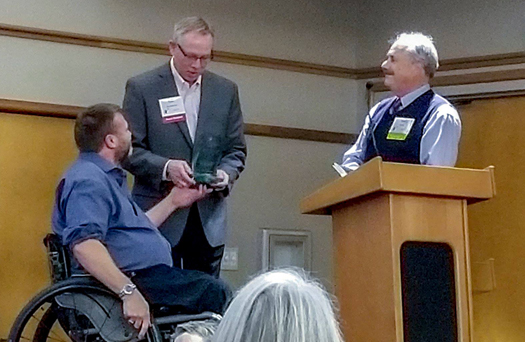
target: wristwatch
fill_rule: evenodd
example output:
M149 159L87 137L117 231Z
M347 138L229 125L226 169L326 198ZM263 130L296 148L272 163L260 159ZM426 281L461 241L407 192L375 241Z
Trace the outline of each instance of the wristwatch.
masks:
M136 285L132 283L129 283L125 285L124 286L121 290L120 289L119 296L122 300L125 296L130 295L133 293L136 288Z

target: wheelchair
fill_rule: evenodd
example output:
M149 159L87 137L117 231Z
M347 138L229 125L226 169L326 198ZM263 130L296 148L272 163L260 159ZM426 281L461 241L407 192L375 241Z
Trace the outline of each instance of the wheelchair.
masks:
M138 341L138 331L128 323L127 319L123 316L121 300L116 295L95 279L87 275L71 275L69 254L61 244L60 240L55 234L48 234L43 241L47 249L51 276L53 284L42 291L29 301L16 318L9 334L8 342L20 342L24 341L37 342L92 342L96 341L115 342L131 342ZM167 314L169 308L152 306L151 311L154 317L146 338L150 342L166 342L174 332L177 325L185 322L211 319L220 320L221 316L211 312L205 312L198 314Z

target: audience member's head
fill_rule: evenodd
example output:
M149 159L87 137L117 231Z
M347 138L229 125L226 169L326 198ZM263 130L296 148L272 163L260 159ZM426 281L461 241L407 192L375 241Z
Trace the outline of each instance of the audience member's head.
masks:
M220 320L218 319L209 319L202 321L193 321L177 325L173 338L174 338L173 342L210 342L212 337L215 332Z
M216 342L343 342L330 297L318 283L308 278L304 273L293 270L274 270L260 275L252 280L241 289L233 300L226 312L212 340Z

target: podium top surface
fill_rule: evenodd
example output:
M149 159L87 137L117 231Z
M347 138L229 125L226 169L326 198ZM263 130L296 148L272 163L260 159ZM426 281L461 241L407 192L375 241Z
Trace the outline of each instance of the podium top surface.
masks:
M332 206L349 201L374 193L382 192L426 195L428 196L466 199L469 204L492 198L495 194L494 167L483 169L471 169L383 162L378 156L346 176L329 183L306 197L300 203L301 212L305 214L314 214L329 215Z

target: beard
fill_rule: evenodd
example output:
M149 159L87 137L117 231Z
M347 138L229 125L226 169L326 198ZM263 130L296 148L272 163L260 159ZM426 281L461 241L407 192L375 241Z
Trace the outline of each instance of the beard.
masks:
M119 164L121 164L125 161L131 156L132 152L132 147L131 142L129 142L124 145L120 146L119 149L116 154L115 158Z

